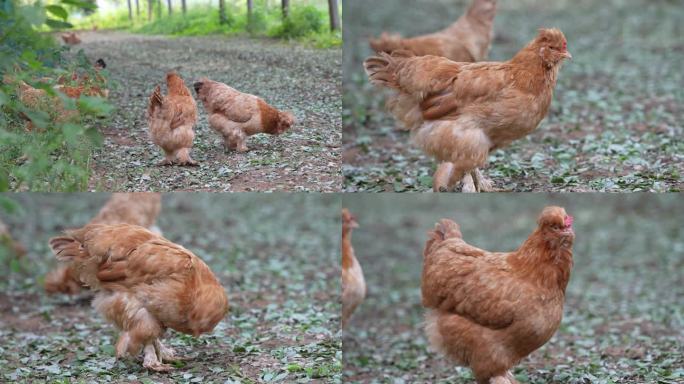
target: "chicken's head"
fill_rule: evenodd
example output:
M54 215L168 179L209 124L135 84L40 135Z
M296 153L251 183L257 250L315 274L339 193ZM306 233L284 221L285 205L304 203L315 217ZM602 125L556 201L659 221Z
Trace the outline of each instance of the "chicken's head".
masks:
M567 51L567 41L564 35L560 30L555 28L547 29L541 28L534 42L534 44L538 50L540 56L547 67L553 67L561 64L564 59L572 59L572 55Z
M547 239L558 240L562 240L560 244L568 243L570 246L575 236L574 231L572 226L573 222L573 217L567 214L563 207L551 206L544 208L538 220L538 222L540 229Z
M175 71L171 71L166 74L167 87L170 94L181 95L186 96L190 96L189 90L187 89L183 80Z
M278 122L274 133L277 135L281 134L288 130L295 122L295 119L293 114L289 112L285 112L279 111L278 114Z
M355 216L351 214L349 210L347 208L343 208L342 211L343 230L349 230L353 228L358 228L359 226L358 222L356 220Z

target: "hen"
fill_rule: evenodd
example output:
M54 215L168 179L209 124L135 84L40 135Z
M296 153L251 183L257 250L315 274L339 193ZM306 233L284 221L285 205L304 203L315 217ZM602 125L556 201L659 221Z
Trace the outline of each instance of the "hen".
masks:
M398 50L407 50L418 56L432 55L445 57L451 60L461 62L475 62L485 60L488 55L493 35L493 22L496 12L496 0L474 0L466 12L457 21L447 28L438 32L412 38L403 38L399 35L383 33L378 39L370 39L370 45L373 51L391 53Z
M165 152L165 158L159 165L172 165L177 160L179 165L198 165L190 156L190 151L192 147L195 134L193 128L198 119L196 102L180 76L174 72L168 72L166 78L168 92L167 96L162 95L160 86L156 87L149 100L148 113L148 120L151 140Z
M546 343L558 328L561 321L566 289L573 264L572 249L574 234L572 227L573 218L561 207L547 207L541 212L537 228L518 250L509 253L489 252L467 244L463 239L458 225L449 219L442 219L430 234L424 249L424 263L422 277L422 304L427 309L425 330L431 346L446 355L457 363L471 368L478 383L517 383L509 370L523 358Z
M77 230L67 231L64 236L53 238L49 243L53 252L59 260L69 262L80 279L97 292L93 304L94 308L121 331L115 348L117 359L129 355L135 357L143 350L144 356L143 367L157 371L167 371L173 368L163 362L179 360L173 350L164 346L160 340L167 328L195 336L211 331L228 312L228 301L224 289L206 264L191 252L142 227L127 224L111 225L94 224Z
M72 45L76 45L81 43L81 40L74 31L69 33L67 33L61 34L61 37L65 44Z
M161 209L161 195L157 193L114 193L89 224L130 224L144 227L158 233L160 232L155 223ZM62 264L49 272L45 277L44 287L47 293L52 294L57 293L78 294L84 286L78 276L70 265Z
M198 97L202 102L209 116L210 126L218 133L223 136L225 149L235 149L239 152L244 152L248 150L246 143L247 137L259 133L265 133L275 135L280 135L290 128L295 122L294 116L289 112L280 111L266 103L263 99L253 95L240 92L225 84L204 78L193 84Z
M354 216L345 208L342 211L342 307L342 328L344 329L349 319L356 308L364 299L366 294L366 285L362 269L355 256L351 241L352 233L353 228L357 228L358 224Z
M416 57L403 51L366 59L364 66L372 83L397 90L387 105L395 117L410 129L415 143L441 163L434 176L433 187L435 191L449 190L462 180L464 192L488 191L492 189L491 182L483 178L479 169L486 164L490 151L500 148L534 131L549 110L559 70L564 59L571 58L565 37L559 29L540 29L538 36L507 62L457 63L441 57L431 56Z

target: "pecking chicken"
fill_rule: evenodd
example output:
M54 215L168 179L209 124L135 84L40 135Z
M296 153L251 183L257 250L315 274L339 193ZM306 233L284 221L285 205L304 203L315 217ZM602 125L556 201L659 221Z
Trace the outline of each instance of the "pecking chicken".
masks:
M383 52L390 53L400 50L410 51L417 56L433 55L445 57L453 61L462 62L475 62L485 60L488 55L493 35L493 22L496 12L496 0L474 0L464 15L449 27L435 33L411 38L403 38L399 35L383 33L378 39L370 39L370 46L376 52Z
M427 309L425 331L431 346L457 363L471 368L479 384L517 384L509 370L523 358L545 344L557 330L561 321L566 289L573 264L572 248L574 239L573 220L561 207L546 207L540 215L537 228L517 251L511 252L489 252L467 244L463 239L458 224L448 219L441 220L430 234L424 249L424 263L422 277L422 304Z
M397 52L367 59L364 66L372 84L393 88L396 92L387 105L393 115L411 131L414 142L428 154L436 158L440 163L434 176L433 187L435 191L451 190L458 182L463 181L463 192L492 191L491 182L483 177L479 169L486 164L490 151L503 147L535 130L549 110L559 70L563 61L571 58L565 37L559 29L540 29L537 37L507 62L457 63L441 57L431 56L417 57L405 52Z
M148 120L151 140L165 152L165 159L158 165L172 165L177 159L178 165L198 165L190 156L190 151L192 147L195 134L193 128L198 119L196 102L180 76L174 72L168 72L166 78L168 92L167 96L162 95L160 86L156 87L149 100L148 113Z
M240 92L225 84L204 78L193 84L198 97L202 102L209 116L209 123L216 132L223 136L225 150L234 149L241 153L248 150L246 143L247 137L259 133L265 133L275 135L280 135L290 128L295 122L294 116L289 112L280 111L266 103L263 99L253 95Z
M111 225L93 224L77 230L67 231L64 236L53 238L49 241L52 251L60 261L69 262L79 279L97 292L93 304L94 308L121 331L115 349L117 358L129 356L136 357L142 349L144 356L143 367L157 371L167 371L173 368L164 361L171 362L180 359L171 348L165 347L160 340L167 328L196 337L203 333L210 332L228 313L228 300L224 289L206 264L190 251L142 227L127 224Z
M105 224L109 225L120 224L128 224L142 226L160 234L160 232L155 223L161 209L161 195L157 193L114 193L89 224ZM73 267L67 264L61 264L49 272L45 277L44 287L47 293L52 294L59 293L72 294L79 294L84 287Z
M349 319L356 308L364 299L367 291L364 277L362 269L355 256L351 241L352 234L352 230L358 227L358 223L354 217L346 208L342 210L342 328L344 329Z
M72 45L76 45L81 43L81 40L74 31L69 33L67 33L61 34L61 37L65 44Z

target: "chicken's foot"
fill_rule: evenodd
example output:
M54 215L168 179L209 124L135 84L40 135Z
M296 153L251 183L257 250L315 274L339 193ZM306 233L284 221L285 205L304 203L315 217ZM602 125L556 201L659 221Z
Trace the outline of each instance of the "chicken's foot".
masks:
M449 192L449 184L453 174L454 168L454 164L450 162L442 162L438 167L433 176L433 192Z
M475 187L478 192L493 192L493 185L492 181L484 177L479 168L476 168L471 174L473 178Z
M173 369L170 365L162 363L157 355L154 344L149 344L144 347L144 354L143 367L152 370L159 372L164 372L169 371Z
M164 346L158 338L154 343L155 348L157 355L161 361L167 361L172 362L181 361L185 358L175 355L175 350L169 347Z

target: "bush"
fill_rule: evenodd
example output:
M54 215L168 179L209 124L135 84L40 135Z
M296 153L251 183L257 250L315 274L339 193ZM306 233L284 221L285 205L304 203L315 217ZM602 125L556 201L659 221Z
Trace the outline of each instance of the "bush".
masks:
M275 27L269 32L269 36L284 38L300 38L309 35L322 32L325 27L324 21L327 17L327 15L313 6L305 6L303 7L292 7L290 11L290 15L279 25Z

